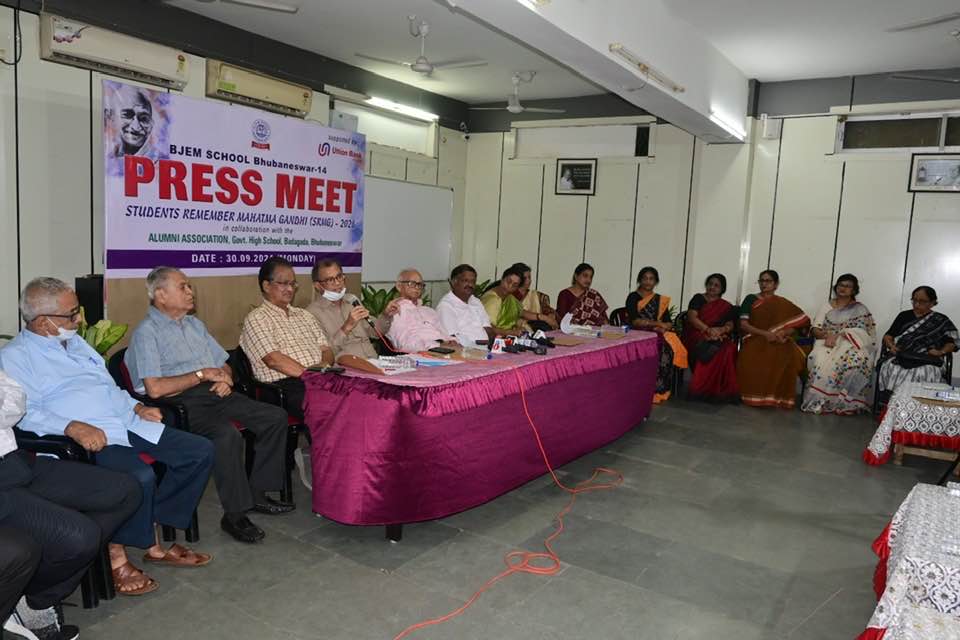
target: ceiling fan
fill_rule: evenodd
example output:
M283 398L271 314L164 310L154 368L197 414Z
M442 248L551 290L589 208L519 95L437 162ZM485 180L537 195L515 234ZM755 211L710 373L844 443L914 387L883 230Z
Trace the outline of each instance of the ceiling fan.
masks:
M532 107L524 107L520 102L519 92L521 83L531 83L536 73L535 71L526 71L522 72L515 72L512 77L513 91L512 95L507 97L507 103L505 107L471 107L471 110L505 110L513 114L519 114L525 112L548 113L564 113L566 110L559 109Z
M894 33L919 29L957 20L960 20L960 11L939 16L903 24L886 29L885 32Z
M407 67L420 74L428 77L437 69L447 69L466 68L484 66L489 64L485 61L476 59L472 60L458 60L442 62L432 62L425 56L425 44L426 38L430 31L430 24L424 20L418 20L416 15L408 15L410 35L420 39L420 55L412 62L393 60L360 53L354 53L357 57L372 61L403 66Z

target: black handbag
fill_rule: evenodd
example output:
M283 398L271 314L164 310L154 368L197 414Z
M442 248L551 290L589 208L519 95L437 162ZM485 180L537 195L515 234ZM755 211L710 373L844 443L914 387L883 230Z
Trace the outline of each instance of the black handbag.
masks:
M939 367L943 365L943 361L942 357L934 356L924 353L904 352L900 351L895 356L895 361L902 369L911 369L930 365Z

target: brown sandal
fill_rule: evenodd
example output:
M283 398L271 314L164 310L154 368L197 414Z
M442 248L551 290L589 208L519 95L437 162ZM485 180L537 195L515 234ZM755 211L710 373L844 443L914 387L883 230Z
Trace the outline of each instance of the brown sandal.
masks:
M159 587L158 583L133 565L128 561L123 565L112 569L111 572L115 590L118 595L137 596L153 592ZM136 584L141 578L145 578L147 582L140 587L133 589L129 588L132 584Z
M165 552L163 557L158 558L145 554L143 558L143 562L179 567L200 567L209 563L212 559L211 554L199 553L191 549L175 543Z

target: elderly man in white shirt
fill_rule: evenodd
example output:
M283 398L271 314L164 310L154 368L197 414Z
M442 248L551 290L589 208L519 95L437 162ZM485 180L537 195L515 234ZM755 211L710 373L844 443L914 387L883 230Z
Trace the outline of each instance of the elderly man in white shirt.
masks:
M451 291L444 296L437 305L437 310L443 330L457 339L462 346L474 346L481 343L485 344L496 332L491 326L489 318L483 305L478 298L473 295L476 286L477 274L474 268L467 264L460 264L452 270L450 278Z

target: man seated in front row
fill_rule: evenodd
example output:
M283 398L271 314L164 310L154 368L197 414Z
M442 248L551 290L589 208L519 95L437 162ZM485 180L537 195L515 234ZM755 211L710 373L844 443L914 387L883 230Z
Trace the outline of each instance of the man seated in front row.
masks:
M27 632L45 640L74 640L80 635L76 627L60 623L57 609L63 599L75 590L90 564L114 533L141 505L142 493L135 479L129 475L87 464L59 460L45 456L33 456L19 449L13 428L27 410L27 397L22 387L0 370L0 625L17 637L30 637Z
M96 465L133 475L140 483L143 499L137 512L114 534L110 546L112 575L117 593L135 596L155 590L158 585L127 559L124 544L147 549L144 561L179 566L199 566L209 563L210 555L201 554L175 544L165 551L156 536L156 523L187 529L204 489L213 463L213 448L203 438L163 426L159 409L146 407L119 388L108 372L103 359L85 340L76 334L80 312L77 296L67 284L54 278L37 278L28 283L20 296L20 309L26 328L0 351L3 370L26 390L26 413L19 424L22 429L44 435L65 435L96 456ZM167 471L158 485L152 468L139 459L144 452L165 465Z
M288 413L302 420L305 389L300 377L309 366L333 364L334 357L318 321L307 310L291 305L298 287L293 266L282 257L271 257L261 266L258 277L263 303L249 313L244 321L239 343L250 362L254 377L259 381L278 385L285 391Z
M353 298L347 296L344 274L339 262L332 259L317 261L312 270L313 287L319 295L306 309L318 320L336 356L347 354L366 359L377 357L377 353L370 341L378 337L368 322L369 312L361 305L352 305Z
M395 285L400 296L387 305L382 320L389 328L386 336L395 350L405 352L415 352L424 351L437 346L457 346L457 340L443 329L437 311L422 304L421 299L425 286L422 276L417 270L408 269L400 272Z
M239 393L232 393L233 379L226 352L208 332L203 322L189 313L194 307L193 290L185 275L177 269L157 266L147 277L147 292L151 302L147 316L134 331L124 359L135 387L153 398L173 398L187 409L190 431L213 441L215 452L214 478L225 513L221 520L221 528L241 542L254 543L263 539L266 534L245 515L250 510L272 515L293 511L295 505L270 498L265 493L282 489L288 424L286 412L279 407L255 401ZM252 471L248 481L243 462L243 439L232 420L237 421L256 438L256 453Z
M490 338L496 335L486 311L479 299L473 295L475 290L477 274L474 268L467 264L461 264L454 268L450 276L451 291L444 296L437 305L437 310L443 331L455 337L462 346L474 346L478 344L486 344Z

